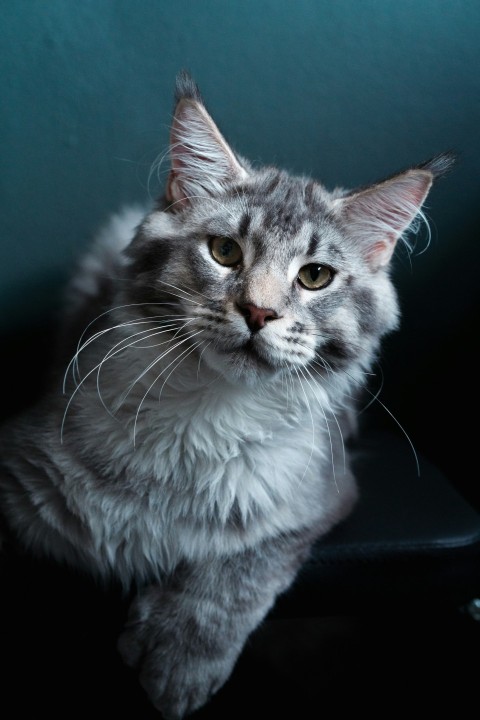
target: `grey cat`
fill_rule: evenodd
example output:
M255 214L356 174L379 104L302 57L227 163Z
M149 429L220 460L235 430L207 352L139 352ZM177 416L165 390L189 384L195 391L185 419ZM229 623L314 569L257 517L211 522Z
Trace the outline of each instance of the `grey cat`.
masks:
M51 390L36 407L3 428L0 444L0 510L8 533L24 547L139 589L118 646L125 663L136 669L150 699L166 718L181 718L203 705L227 680L247 638L294 579L315 541L351 512L357 495L345 443L355 426L355 400L378 353L381 337L398 326L399 308L388 270L397 241L414 225L433 180L447 170L453 160L448 153L374 185L357 190L328 192L320 183L270 167L257 169L231 149L207 112L196 85L185 72L178 76L170 147L171 167L164 197L149 211L129 207L109 221L70 285L61 350L71 352L62 394L61 362Z

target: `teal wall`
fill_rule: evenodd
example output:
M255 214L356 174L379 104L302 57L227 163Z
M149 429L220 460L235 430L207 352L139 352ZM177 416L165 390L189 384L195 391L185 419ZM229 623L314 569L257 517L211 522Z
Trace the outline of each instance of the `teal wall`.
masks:
M410 262L399 256L396 273L405 315L402 332L387 344L384 361L386 399L421 444L426 424L445 407L439 396L451 402L454 370L463 370L470 325L478 320L478 238L480 91L480 2L474 0L133 0L0 0L1 165L0 260L0 329L8 329L15 322L34 323L56 307L59 285L105 215L125 202L145 199L150 165L167 144L174 75L183 66L193 73L217 122L239 152L258 162L277 163L296 172L315 175L329 186L363 184L452 148L462 154L455 170L435 188L427 204L433 233L430 249ZM447 441L451 427L438 427L439 442Z

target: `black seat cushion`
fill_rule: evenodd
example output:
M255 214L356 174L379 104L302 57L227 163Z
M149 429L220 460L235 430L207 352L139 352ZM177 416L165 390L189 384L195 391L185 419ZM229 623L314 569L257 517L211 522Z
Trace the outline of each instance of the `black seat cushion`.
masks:
M419 458L419 475L414 455L405 437L377 431L361 437L361 449L357 453L355 468L360 488L360 499L351 516L316 544L310 561L303 569L293 589L280 600L276 609L277 614L302 616L354 610L358 606L378 612L384 603L386 610L394 603L411 604L460 605L480 593L480 515L456 490L443 474L423 457Z

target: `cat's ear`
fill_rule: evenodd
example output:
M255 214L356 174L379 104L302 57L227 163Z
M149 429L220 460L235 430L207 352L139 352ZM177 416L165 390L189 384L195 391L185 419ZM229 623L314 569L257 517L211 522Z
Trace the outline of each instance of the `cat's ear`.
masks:
M450 168L455 159L453 154L445 153L419 166L377 184L352 193L335 201L337 210L347 225L348 234L363 247L365 257L373 270L386 266L390 261L398 239L411 225L420 212L434 179L443 174Z
M167 184L166 196L173 210L186 205L192 199L218 193L229 183L246 179L249 175L240 163L206 110L196 84L187 73L183 72L177 76L176 93L176 104L170 137L170 147L171 169Z

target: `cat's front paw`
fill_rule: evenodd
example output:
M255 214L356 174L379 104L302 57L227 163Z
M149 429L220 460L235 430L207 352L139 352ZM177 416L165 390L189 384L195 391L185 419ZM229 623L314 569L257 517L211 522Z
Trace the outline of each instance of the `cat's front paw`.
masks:
M148 611L148 599L144 598L136 603L128 623L118 641L118 648L124 662L138 672L140 682L153 704L167 720L179 720L203 706L227 680L233 668L238 652L227 652L221 647L202 638L193 619L186 623L181 620L165 597L165 603L157 604Z
M177 657L173 660L165 657L161 649L152 652L145 658L142 664L139 676L140 682L154 706L161 711L166 720L179 720L205 705L227 680L231 672L233 663L227 664L224 659L220 661L214 661L198 658Z

